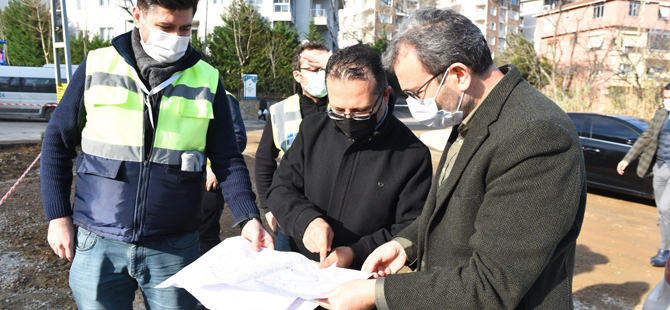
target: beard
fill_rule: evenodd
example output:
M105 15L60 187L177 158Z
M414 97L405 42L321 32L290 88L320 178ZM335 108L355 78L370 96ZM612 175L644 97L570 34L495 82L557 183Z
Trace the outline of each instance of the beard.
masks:
M453 92L450 90L445 88L444 90L437 99L437 103L439 108L448 112L455 112L458 110L463 112L463 118L467 117L471 111L475 108L474 98L466 94L463 94L463 100L459 106L459 102L461 98L461 92Z

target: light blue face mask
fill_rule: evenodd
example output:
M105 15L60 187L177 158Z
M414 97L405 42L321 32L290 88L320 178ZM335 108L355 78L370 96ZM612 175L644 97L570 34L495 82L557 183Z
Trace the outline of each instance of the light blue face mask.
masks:
M299 74L306 78L309 83L307 86L302 85L304 91L308 92L311 95L316 98L321 98L327 95L327 91L325 81L325 70L320 70L316 72L305 73L299 72Z

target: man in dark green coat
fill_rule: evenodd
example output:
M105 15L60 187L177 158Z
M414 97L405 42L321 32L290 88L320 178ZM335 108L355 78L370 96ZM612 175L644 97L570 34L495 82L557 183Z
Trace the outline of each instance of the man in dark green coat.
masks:
M323 307L335 309L437 309L573 309L572 282L576 243L582 224L586 198L586 186L582 151L574 125L558 106L522 79L522 73L513 65L498 68L493 64L487 42L479 29L468 18L449 10L422 7L409 17L390 43L384 57L385 67L395 72L402 88L408 96L408 108L421 123L434 127L453 127L421 216L388 242L373 251L363 265L362 271L374 273L377 279L350 281L326 294L327 298L319 301ZM395 274L402 266L415 262L418 269L413 273Z

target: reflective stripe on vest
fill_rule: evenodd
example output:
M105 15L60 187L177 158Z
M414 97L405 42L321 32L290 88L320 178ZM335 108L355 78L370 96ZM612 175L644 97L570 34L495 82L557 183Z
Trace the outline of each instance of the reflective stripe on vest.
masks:
M288 98L269 107L271 118L271 122L273 133L273 139L276 147L285 153L289 148L297 136L302 118L300 107L300 98L298 94L296 94Z
M87 121L82 133L82 150L89 154L111 159L139 162L143 159L144 112L143 99L146 95L136 83L136 72L112 47L95 50L89 53L86 68L86 81L84 99ZM157 121L151 161L162 164L179 165L181 161L181 154L186 151L204 152L206 144L206 136L209 122L213 117L212 105L218 85L218 72L208 64L201 61L182 72L180 77L163 89L163 94L160 103L159 117Z

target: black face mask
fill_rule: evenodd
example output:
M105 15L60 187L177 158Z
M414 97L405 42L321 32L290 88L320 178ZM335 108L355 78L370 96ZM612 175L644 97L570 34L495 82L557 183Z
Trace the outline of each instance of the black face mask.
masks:
M347 118L343 120L332 120L342 133L351 139L356 140L369 137L374 131L377 124L377 114L371 116L371 118L366 120L356 120L352 118Z

